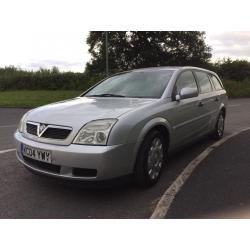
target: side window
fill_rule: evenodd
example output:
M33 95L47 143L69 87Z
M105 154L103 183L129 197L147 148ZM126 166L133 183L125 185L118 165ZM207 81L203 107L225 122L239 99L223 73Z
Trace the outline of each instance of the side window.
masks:
M200 87L200 92L203 93L207 93L212 91L212 87L208 76L205 72L196 71L198 72L195 72L195 73L197 77L198 83Z
M216 90L220 90L223 89L221 85L221 84L217 78L218 77L213 76L215 75L210 75L211 79Z
M186 71L182 73L181 74L178 78L176 82L175 89L175 94L179 94L181 89L188 87L191 88L195 88L198 92L197 86L193 73L190 71Z

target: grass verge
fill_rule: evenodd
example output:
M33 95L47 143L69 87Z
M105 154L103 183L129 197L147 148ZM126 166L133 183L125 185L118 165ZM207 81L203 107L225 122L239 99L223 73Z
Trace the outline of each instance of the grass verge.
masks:
M25 108L23 107L30 108L37 107L42 105L67 99L69 99L80 95L82 91L66 90L51 91L47 90L36 90L32 91L26 90L22 90L18 91L6 91L0 92L0 107L20 107Z

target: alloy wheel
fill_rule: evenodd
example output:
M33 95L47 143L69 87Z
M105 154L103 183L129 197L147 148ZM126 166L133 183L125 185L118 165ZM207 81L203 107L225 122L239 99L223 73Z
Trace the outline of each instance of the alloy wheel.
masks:
M148 168L148 174L152 180L156 179L159 175L163 164L163 160L164 154L163 146L162 142L160 138L156 137L157 138L154 138L149 148L148 156L147 160Z

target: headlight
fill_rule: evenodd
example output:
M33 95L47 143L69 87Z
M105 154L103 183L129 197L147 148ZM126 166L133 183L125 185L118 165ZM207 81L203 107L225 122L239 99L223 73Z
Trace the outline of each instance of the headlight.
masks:
M86 124L78 133L76 137L73 142L73 143L77 144L94 145L106 145L109 134L113 126L117 121L116 119L106 119L104 120L100 120L92 121Z
M18 128L17 130L21 133L24 133L25 127L25 122L24 121L27 115L28 115L28 111L26 114L24 114L19 123Z

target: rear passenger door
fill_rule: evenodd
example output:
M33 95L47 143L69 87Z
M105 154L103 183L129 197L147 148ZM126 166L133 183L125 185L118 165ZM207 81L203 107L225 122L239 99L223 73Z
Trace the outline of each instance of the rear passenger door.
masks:
M218 98L215 92L208 73L204 71L195 71L195 75L197 80L200 91L199 100L199 104L203 111L203 115L202 120L203 118L203 123L207 125L204 131L204 132L208 132L213 124L214 119L215 119L218 108L217 106L219 102L218 103Z

